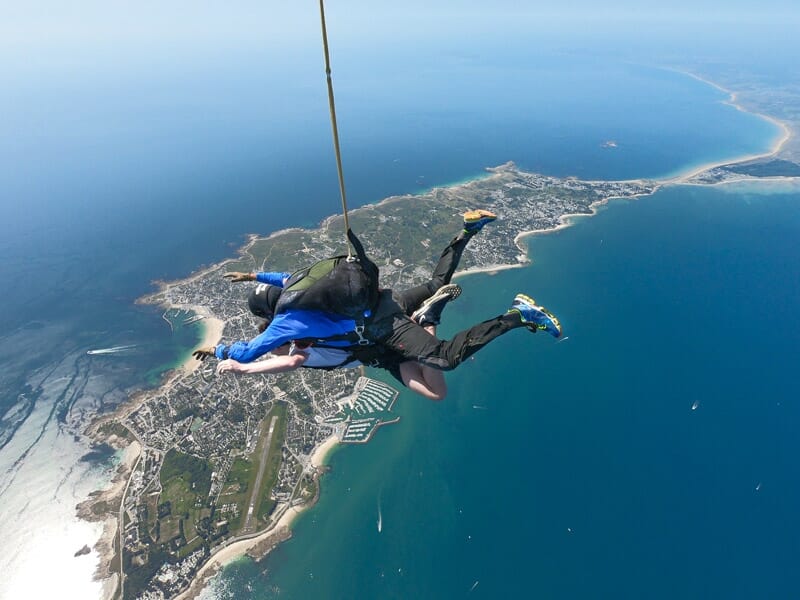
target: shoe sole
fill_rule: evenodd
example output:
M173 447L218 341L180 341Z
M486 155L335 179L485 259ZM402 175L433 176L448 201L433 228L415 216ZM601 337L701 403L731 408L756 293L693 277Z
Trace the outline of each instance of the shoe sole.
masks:
M468 211L463 214L464 222L468 224L474 223L478 222L483 219L491 219L492 221L497 219L497 216L493 213L480 209L475 209L477 210Z
M440 300L445 296L449 297L449 302L460 296L462 290L460 286L456 284L447 284L435 292L433 296L424 301L420 307L409 317L415 321L420 316L434 303Z
M560 322L557 317L544 307L537 305L535 300L531 297L524 294L519 294L515 297L515 301L520 300L531 306L545 314L551 321L559 334L553 337L560 337L563 332ZM518 311L527 328L533 330L547 330L547 327L542 327L538 324L534 322L528 322L523 319L521 311Z
M468 211L462 215L464 222L464 227L466 231L470 231L469 227L471 226L480 225L475 231L479 231L485 225L497 220L497 216L493 213L479 209L472 211Z

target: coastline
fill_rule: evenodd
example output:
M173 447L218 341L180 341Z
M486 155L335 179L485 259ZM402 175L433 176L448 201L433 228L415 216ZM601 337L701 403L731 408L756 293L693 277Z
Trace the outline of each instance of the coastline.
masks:
M120 520L117 514L97 514L93 509L97 505L121 506L132 473L142 453L142 445L135 440L119 448L120 440L116 435L112 435L104 441L113 447L121 450L120 463L107 488L97 492L76 506L76 514L81 519L89 521L103 521L103 527L101 535L92 548L98 553L98 563L93 580L102 582L102 600L111 600L117 593L119 586L119 573L110 571L109 567L116 554L115 545L117 538L121 533L119 528Z
M176 596L176 600L193 600L216 574L225 566L247 554L258 560L264 557L279 543L291 538L291 526L300 515L315 505L319 494L312 501L301 505L293 505L285 506L284 511L275 523L267 529L248 539L236 541L212 553L197 573L190 586L186 591ZM333 449L339 445L339 440L335 435L329 437L319 445L315 447L309 459L310 465L318 470L324 466Z
M786 184L791 185L800 182L800 176L780 176L760 177L756 178L747 176L727 179L723 181L713 182L703 182L691 181L683 182L679 185L703 187L720 187L730 185L753 183L764 184Z
M152 304L161 305L167 308L190 310L200 309L208 313L206 308L192 305L173 304L159 297L177 284L186 284L191 283L220 268L227 264L240 260L257 241L269 239L293 232L303 232L303 228L291 227L274 231L265 236L260 234L251 233L244 236L247 240L244 245L239 248L237 257L230 257L216 263L202 267L183 278L174 280L166 280L156 279L151 282L157 289L135 300L135 304Z
M236 541L212 553L195 576L189 589L177 596L186 600L196 597L209 581L226 565L258 547L265 547L258 557L266 555L277 544L291 536L291 527L299 515L316 504L316 499L298 506L285 506L281 515L273 525L251 538ZM683 173L654 180L658 184L653 193L665 185L720 185L731 181L709 184L690 181L698 175L715 168L777 155L794 133L786 124L772 117L749 111L736 103L736 94L690 73L683 73L730 94L729 103L741 111L757 115L777 125L783 132L773 144L769 152L745 155L724 161L714 161L698 166L688 167ZM528 266L532 261L523 240L528 236L550 234L573 225L575 217L588 217L596 215L600 207L619 197L611 196L592 201L590 214L565 214L558 217L559 224L552 228L521 231L514 236L514 243L520 250L517 263L468 268L457 272L455 278L478 273L491 273ZM301 230L296 227L273 232L265 237L251 234L248 241L238 252L238 257L228 259L200 270L181 280L170 282L158 282L159 290L136 302L162 304L168 301L162 296L172 285L189 283L229 263L242 259L257 241ZM501 175L507 170L516 168L512 161L495 167L487 167L488 174L468 179L456 184L435 186L416 194L392 196L353 211L371 210L387 203L403 201L424 194L434 194L441 189L449 194L456 194L477 182L483 182ZM215 316L204 306L169 305L169 308L182 308L204 316L202 346L212 346L219 342L224 332L225 322ZM333 435L314 448L310 456L310 464L317 469L324 464L330 453L340 442ZM175 378L193 372L200 364L190 353L184 362L174 370L162 385L169 385ZM342 215L331 215L323 220L318 228L327 229ZM117 574L106 574L108 581L115 583L111 588L116 588ZM101 554L101 565L108 565L107 555ZM138 447L137 458L141 452L138 442L131 442ZM113 557L113 536L109 551ZM624 198L630 200L646 193ZM113 524L117 521L112 517L107 520ZM105 528L101 542L106 535Z
M656 180L666 184L680 184L687 183L693 178L705 172L722 166L733 165L756 160L776 156L793 134L792 130L785 124L770 117L764 117L782 129L783 133L773 144L773 147L767 152L756 154L743 155L730 160L709 162L696 167L691 168L686 172L667 178ZM743 108L737 105L737 109L745 111Z
M750 110L738 102L737 93L728 89L717 83L689 71L675 69L676 72L694 79L712 87L728 95L728 99L724 102L741 112L754 115L771 123L780 129L783 133L774 141L770 150L765 153L745 155L724 161L714 161L691 168L685 173L680 173L674 176L663 179L664 183L685 183L690 179L706 171L722 166L736 164L769 157L777 155L793 136L795 132L786 123L770 115Z
M701 174L716 168L776 156L793 136L794 132L787 124L769 115L749 110L737 102L737 94L716 83L690 72L684 71L676 71L713 87L729 95L726 103L736 108L738 111L755 115L777 126L782 132L767 152L741 155L728 160L711 161L694 167L689 167L684 171L672 176L654 179L659 184L654 193L663 186L670 185L695 185L704 186L721 185L743 181L750 181L754 179L745 177L713 183L695 183L690 181ZM520 248L526 260L517 265L506 265L501 267L472 269L455 275L485 272L494 272L504 269L522 267L531 262L526 249L521 243L524 238L535 235L552 233L570 226L574 218L596 216L598 208L619 197L614 196L600 199L590 205L591 214L566 214L559 217L560 225L549 229L524 231L517 234L514 239L515 244ZM783 177L781 178L757 178L761 180L777 180L798 179ZM640 195L624 198L626 199L636 199Z

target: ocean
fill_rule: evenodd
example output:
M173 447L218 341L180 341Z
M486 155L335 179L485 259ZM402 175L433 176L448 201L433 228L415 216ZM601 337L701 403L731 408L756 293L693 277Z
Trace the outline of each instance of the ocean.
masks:
M773 276L792 262L777 233L796 234L795 194L677 188L629 205L615 205L570 229L532 241L533 267L494 276L491 295L481 290L482 276L465 279L458 310L447 315L444 333L505 309L516 291L528 291L560 315L571 339L560 343L515 332L479 354L476 365L448 376L452 395L441 405L401 396L402 423L383 429L367 447L336 452L320 503L297 524L295 537L259 565L243 561L227 569L207 593L219 598L236 589L278 590L283 597L433 597L538 591L548 597L622 582L630 571L657 580L641 548L663 557L660 574L678 573L687 562L699 584L719 581L721 569L735 569L741 584L758 541L774 542L781 532L769 528L758 537L743 505L774 498L760 514L790 519L786 471L791 401L758 413L753 399L788 397L785 342L791 326L792 279ZM118 457L94 451L82 433L92 416L112 409L185 358L199 338L199 326L172 333L157 309L134 304L159 279L174 279L232 255L248 233L266 233L289 226L313 226L339 208L320 58L302 57L296 70L262 63L263 56L230 54L184 64L167 59L154 70L139 62L85 65L78 75L58 62L36 72L4 72L0 148L2 277L7 283L0 316L6 353L0 373L0 535L18 550L1 558L0 599L69 589L72 598L98 597L99 585L91 581L98 553L75 557L74 552L97 541L100 526L76 521L73 507L109 479ZM436 64L411 52L392 70L377 69L381 57L343 54L343 76L335 79L348 190L352 206L479 176L485 167L513 160L523 168L554 175L607 179L665 176L699 164L767 150L778 133L772 124L723 103L727 95L686 75L642 64L553 53L482 55L473 48L468 54L443 56ZM776 586L782 558L761 552L750 573L761 564ZM724 560L699 555L703 540L724 545ZM87 350L131 346L118 354L87 356ZM761 421L765 443L756 454L753 426ZM36 577L41 564L48 564L53 577ZM380 536L374 526L380 509L384 523ZM777 216L768 236L758 230Z

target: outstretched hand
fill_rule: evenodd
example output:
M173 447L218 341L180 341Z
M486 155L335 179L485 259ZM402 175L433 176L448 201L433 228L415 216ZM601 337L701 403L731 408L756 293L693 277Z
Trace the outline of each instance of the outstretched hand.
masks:
M221 374L227 372L236 372L240 371L241 364L234 360L230 359L225 359L227 360L220 361L217 366L216 371L217 374Z
M223 273L223 277L230 280L232 282L237 282L250 281L255 280L251 273L237 272L229 272L224 274Z
M195 350L192 354L195 359L202 361L208 357L215 357L215 347L209 346L210 347L205 347Z

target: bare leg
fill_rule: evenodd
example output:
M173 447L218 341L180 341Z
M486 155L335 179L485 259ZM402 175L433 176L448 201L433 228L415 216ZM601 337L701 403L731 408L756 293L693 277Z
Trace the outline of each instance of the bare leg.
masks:
M412 391L432 400L443 400L447 394L447 385L444 376L444 371L433 368L414 361L407 361L399 365L399 368L402 380L405 386ZM427 325L423 328L434 337L437 329L434 325Z

